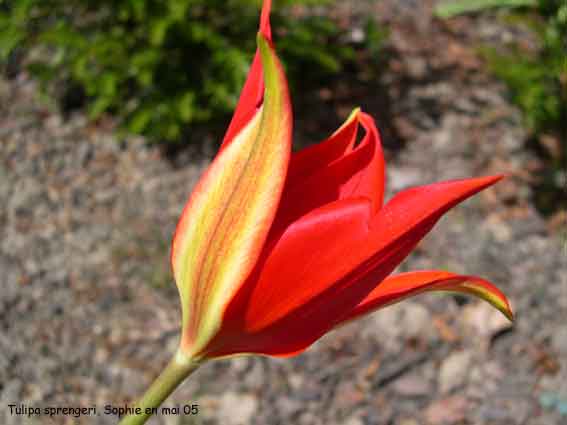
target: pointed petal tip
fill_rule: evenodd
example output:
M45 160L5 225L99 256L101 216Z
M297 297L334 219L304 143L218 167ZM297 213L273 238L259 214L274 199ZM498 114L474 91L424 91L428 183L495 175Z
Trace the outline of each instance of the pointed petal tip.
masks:
M353 109L349 115L347 121L349 121L353 118L359 115L362 111L361 107L359 106L358 106L354 108Z
M505 174L496 174L494 175L484 176L476 178L470 179L476 181L478 187L478 191L486 189L492 186L508 176Z
M497 183L499 181L505 178L509 177L509 175L502 173L498 174L484 177L492 182L491 184Z
M467 181L473 183L478 186L480 190L484 189L498 182L507 176L504 174L497 174L493 175L463 179L463 181Z
M513 311L509 305L508 305L506 309L503 311L502 312L505 316L510 322L515 322L515 315Z
M499 306L492 303L490 304L492 305L502 313L510 322L514 323L515 321L515 315L507 299L503 304Z
M514 311L513 311L508 299L505 296L503 301L502 308L495 307L511 322L515 322L515 316Z
M267 40L271 42L272 40L272 35L270 21L271 6L272 0L264 0L261 13L259 33L262 33Z
M460 283L454 285L450 285L446 290L467 293L477 296L487 302L502 313L506 318L512 322L514 322L514 314L509 301L505 295L495 286L491 283L483 279L472 276L463 276L464 280Z
M350 113L347 118L343 123L331 136L331 138L342 132L343 130L351 125L356 121L354 120L358 120L359 115L361 112L361 108L359 107L355 107Z
M514 313L511 307L508 299L501 293L491 293L483 294L477 293L476 295L487 302L504 315L510 322L514 322L515 318Z

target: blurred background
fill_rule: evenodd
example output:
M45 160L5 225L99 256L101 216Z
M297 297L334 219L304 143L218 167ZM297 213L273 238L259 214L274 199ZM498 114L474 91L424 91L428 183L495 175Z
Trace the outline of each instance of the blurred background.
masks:
M566 0L275 0L272 22L277 49L289 77L295 117L295 143L298 148L326 138L357 105L374 116L382 133L388 169L387 194L444 179L504 173L510 177L450 212L402 265L401 270L436 268L483 276L498 285L510 298L517 317L514 326L479 300L448 295L423 295L335 331L298 357L284 360L246 357L204 365L165 405L198 403L198 416L161 416L150 424L276 424L417 425L421 424L550 425L567 423L567 25ZM132 402L159 372L177 346L180 311L168 261L172 232L187 196L218 148L254 53L260 1L252 0L0 0L0 422L7 424L114 424L117 417L102 414L104 405ZM9 414L11 402L37 406L99 406L98 417L29 418Z

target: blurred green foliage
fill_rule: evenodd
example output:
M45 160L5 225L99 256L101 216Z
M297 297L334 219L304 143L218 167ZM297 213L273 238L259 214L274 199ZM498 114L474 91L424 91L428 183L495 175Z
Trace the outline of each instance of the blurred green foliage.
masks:
M543 141L546 136L550 136L558 142L554 153L542 152L549 167L543 174L535 192L536 204L545 213L551 213L567 206L567 0L512 0L499 3L488 0L462 0L458 2L446 3L436 11L439 16L452 16L456 14L481 10L473 7L472 3L491 3L490 7L501 6L518 8L507 14L508 20L526 26L534 31L540 44L539 49L529 50L513 41L505 53L492 47L485 47L480 50L487 60L492 72L507 84L513 101L521 108L526 125L532 134L534 140Z
M527 126L536 140L543 141L546 136L550 136L556 140L558 149L553 152L548 149L540 149L548 166L541 175L534 194L536 204L542 212L549 214L567 207L567 0L540 0L536 9L537 17L528 11L521 16L521 21L527 23L537 34L541 45L537 52L530 54L519 46L513 46L512 51L507 54L500 54L492 49L485 49L484 52L492 71L508 85L513 100L521 109Z
M563 0L540 0L538 5L539 19L534 19L525 14L525 20L537 33L541 43L539 51L531 55L519 46L512 46L512 52L505 55L499 54L494 49L485 49L484 51L493 72L507 83L511 91L514 100L523 110L528 127L537 134L551 132L559 135L561 129L567 125L567 3Z
M448 18L467 13L476 12L492 8L511 7L534 6L536 5L538 0L457 0L448 2L444 2L437 5L434 11L435 15L441 18Z
M190 124L206 123L232 111L236 103L254 51L260 4L257 0L0 0L0 59L5 61L19 52L29 70L44 83L44 88L63 87L85 98L90 117L94 119L106 112L115 115L129 132L146 135L157 141L177 141ZM343 34L329 18L312 14L294 14L293 5L327 4L329 0L288 0L274 2L273 25L282 36L277 38L278 50L288 69L291 85L297 85L310 75L313 82L337 72L354 57L354 49L342 40Z

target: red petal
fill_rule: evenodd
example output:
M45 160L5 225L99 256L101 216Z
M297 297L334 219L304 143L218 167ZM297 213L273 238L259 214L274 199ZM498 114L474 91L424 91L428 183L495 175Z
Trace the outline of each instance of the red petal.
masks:
M220 150L221 152L246 125L252 118L262 104L264 92L264 83L261 59L257 49L254 58L244 86L230 124L222 143ZM267 40L272 44L272 37L270 21L271 0L264 0L261 15L259 32L264 35Z
M363 112L359 116L361 124L366 129L366 134L361 145L367 144L373 147L372 158L371 164L364 172L359 174L357 181L353 178L346 187L345 194L350 190L351 196L365 196L372 200L373 208L373 212L377 212L382 207L385 188L385 167L381 139L373 118L369 115Z
M298 218L319 207L343 199L364 197L370 200L373 215L381 207L384 193L384 160L379 135L372 118L366 114L356 111L355 120L364 126L366 133L362 141L354 150L350 151L355 134L355 122L347 122L334 136L324 142L296 155L294 168L290 169L274 227L276 233ZM318 154L322 157L316 161L314 154Z
M260 24L260 33L262 33L269 42L272 42L272 35L270 21L270 16L272 0L264 0L261 13Z
M369 201L360 198L339 201L310 213L288 227L279 240L273 242L274 246L267 249L267 255L260 267L259 273L249 300L246 313L246 329L255 330L268 326L294 309L303 305L323 291L332 283L342 278L364 259L356 248L364 244L368 237L368 225L370 218Z
M418 225L434 217L438 217L462 201L480 191L492 185L504 177L501 175L446 181L407 189L395 195L383 208L373 221L372 227L381 234L383 238L389 239L395 236L409 231Z
M344 293L352 290L352 285L366 285L373 281L378 282L382 280L387 276L399 265L445 213L460 202L500 180L502 176L487 177L449 181L408 189L394 196L373 219L371 225L371 237L380 243L367 243L365 249L374 246L374 251L341 286Z
M443 271L417 271L390 276L377 285L375 289L350 312L340 320L340 324L360 317L376 310L426 291L445 291L469 294L477 296L488 302L504 314L508 319L513 320L513 314L508 301L504 294L490 282L475 276L460 275Z
M238 337L232 341L228 338L218 344L217 356L240 352L254 352L277 356L286 356L299 353L328 331L361 303L368 295L405 257L446 211L466 198L498 181L502 176L480 178L445 182L406 190L393 198L372 220L370 230L356 223L370 215L369 206L367 212L352 215L358 218L346 226L341 223L341 208L328 206L322 221L317 220L319 210L311 213L292 225L266 254L254 274L254 279L247 282L238 295L238 306L228 310L223 326L237 326L231 330L223 329L224 337L232 332ZM246 314L246 323L238 322L238 316ZM348 200L342 200L333 205L348 205ZM331 218L338 214L338 222Z
M480 178L450 181L409 189L398 194L388 202L373 220L369 240L359 246L360 251L374 250L364 262L342 279L334 283L309 306L303 306L301 314L294 317L301 317L304 324L301 333L294 335L295 341L288 337L288 352L270 353L276 355L290 355L300 352L332 328L332 321L344 317L372 291L376 284L386 278L413 249L418 242L427 234L443 214L458 203L500 180L503 176L492 176ZM280 338L284 338L285 326L273 327L281 332Z

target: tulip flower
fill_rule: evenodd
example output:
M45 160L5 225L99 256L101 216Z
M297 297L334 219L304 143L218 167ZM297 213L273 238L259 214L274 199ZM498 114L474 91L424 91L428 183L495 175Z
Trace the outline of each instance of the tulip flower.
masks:
M184 209L173 238L171 262L182 305L182 330L179 349L167 368L137 405L143 409L158 406L183 379L204 361L242 354L255 354L284 357L299 354L322 336L342 324L424 291L448 291L475 295L487 301L512 320L512 313L506 297L491 283L479 277L434 270L419 271L390 275L445 213L457 204L498 181L502 175L442 182L404 190L384 204L385 168L379 133L372 118L358 109L354 110L343 125L323 142L291 154L292 124L291 104L283 68L276 55L269 22L271 0L265 0L257 40L258 48L234 115L217 156L197 184ZM128 416L123 423L133 424L144 423L149 413ZM357 144L358 133L364 134Z

